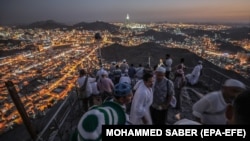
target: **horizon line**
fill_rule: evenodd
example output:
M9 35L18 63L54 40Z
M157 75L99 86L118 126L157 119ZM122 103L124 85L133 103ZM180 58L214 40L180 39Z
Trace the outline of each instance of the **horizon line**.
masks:
M228 25L235 24L246 25L250 25L250 21L248 22L243 21L239 22L227 21L179 21L171 20L167 21L167 20L165 21L130 21L133 23L142 23L146 24L151 23L174 23L191 24L230 24ZM52 21L56 23L63 24L67 26L72 26L81 23L93 23L97 22L112 23L123 23L126 21L108 21L100 20L90 21L72 22L61 22L57 20L48 19L46 20L39 20L31 22L23 23L19 22L21 23L15 22L17 23L0 23L0 26L13 26L28 25L39 22L43 22Z

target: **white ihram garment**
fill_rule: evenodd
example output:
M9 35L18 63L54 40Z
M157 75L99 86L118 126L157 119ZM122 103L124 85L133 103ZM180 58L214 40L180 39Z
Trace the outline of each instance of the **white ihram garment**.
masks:
M152 120L150 112L150 107L153 101L153 93L152 88L150 88L146 87L144 83L140 85L139 86L134 95L132 102L130 114L130 122L133 124L137 125L144 124L142 121L143 116L145 119L146 117L147 123L148 125L152 125Z
M186 77L188 81L191 85L193 85L197 83L198 83L198 82L202 68L202 65L200 64L198 65L196 65L193 70L191 74L187 74Z

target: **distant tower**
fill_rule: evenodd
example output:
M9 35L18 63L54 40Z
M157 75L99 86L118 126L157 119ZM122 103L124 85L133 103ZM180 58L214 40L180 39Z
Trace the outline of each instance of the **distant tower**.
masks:
M128 26L130 22L130 19L129 14L127 14L125 24L125 26Z
M129 14L127 14L126 19L128 22L130 18L129 19Z

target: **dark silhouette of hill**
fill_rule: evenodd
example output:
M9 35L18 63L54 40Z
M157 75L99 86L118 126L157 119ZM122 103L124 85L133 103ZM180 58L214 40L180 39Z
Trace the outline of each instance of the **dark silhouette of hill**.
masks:
M179 62L181 57L185 59L185 65L190 68L189 70L190 72L195 65L196 65L199 60L203 61L204 68L210 68L230 77L233 78L240 80L246 84L250 84L250 82L240 75L234 71L228 70L223 69L200 57L186 49L176 48L167 48L153 42L149 42L151 43L144 43L137 46L130 47L119 45L121 44L113 44L107 47L103 48L102 49L102 55L104 59L108 62L117 61L121 61L124 59L126 59L130 65L132 62L137 67L139 63L140 64L144 65L148 63L148 57L151 56L150 58L151 62L151 66L154 66L158 64L160 59L165 59L165 56L167 53L171 55L173 59L173 66L177 65Z
M2 40L0 38L0 43L5 44L6 44L10 43L14 45L18 45L22 42L20 40L16 40L12 39Z
M237 28L239 27L233 27L235 28L231 28L227 30L224 31L229 34L222 34L221 37L225 38L229 38L233 40L239 40L246 39L250 39L250 33L249 35L250 31L250 27L241 27Z
M37 50L37 47L33 45L27 45L25 48L21 49L10 50L4 51L0 49L0 57L5 57L13 55L20 53L23 53L24 52Z
M167 40L165 41L172 39L173 41L180 42L184 42L185 37L181 35L176 35L166 32L160 32L153 30L149 30L139 35L136 36L153 36L155 40L160 40L158 41Z
M181 29L181 31L191 36L195 37L199 37L199 36L201 37L205 35L209 36L210 37L214 37L215 35L216 34L225 39L228 38L232 40L236 40L249 39L250 37L250 35L248 34L250 31L250 27L233 27L231 28L226 30L218 31L210 31L199 29L188 28L186 29Z
M216 33L218 34L221 32L214 31L210 31L198 29L189 28L183 29L180 30L190 36L195 37L201 37L205 35L209 36L210 37L214 37Z
M78 28L87 30L100 31L108 30L109 32L113 33L118 31L119 27L115 25L108 23L100 21L96 21L96 22L89 23L83 22L73 25L73 28Z
M40 21L36 22L26 25L21 25L17 27L21 28L25 28L23 29L29 28L33 29L35 28L48 29L52 29L61 28L59 29L65 28L69 28L70 26L60 23L56 22L52 20L49 20L45 21Z
M247 52L247 50L246 50L240 46L236 46L229 42L227 42L219 40L214 41L218 44L218 47L221 52L224 52L236 54L238 52Z
M82 27L82 28L86 25L90 23L85 22L81 22L76 24L75 24L72 26L78 28Z
M165 59L165 56L167 53L171 55L173 59L173 63L174 65L179 63L180 58L184 57L185 58L186 58L185 64L188 66L193 67L199 60L203 60L202 58L191 52L186 49L174 48L170 48L164 47L159 44L153 43L155 42L151 42L147 43L144 43L137 46L128 46L130 47L120 45L116 43L104 48L102 48L102 54L106 61L122 61L120 60L125 59L130 63L134 63L132 64L138 65L139 63L144 64L148 63L148 57L151 56L151 64L152 66L158 64L160 59Z

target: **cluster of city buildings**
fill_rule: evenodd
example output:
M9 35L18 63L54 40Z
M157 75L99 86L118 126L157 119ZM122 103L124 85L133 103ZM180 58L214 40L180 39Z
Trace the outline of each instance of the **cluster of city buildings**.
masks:
M24 29L8 27L0 27L0 40L14 40L19 42L15 43L10 41L7 43L0 43L0 47L2 51L7 52L18 50L26 50L28 51L16 52L9 56L1 56L0 61L0 133L10 129L16 124L21 124L22 120L13 103L4 82L11 80L15 86L27 112L31 118L35 118L40 115L45 115L47 110L58 101L63 100L74 87L78 74L78 70L83 67L94 70L99 67L99 59L97 55L101 47L105 47L114 43L118 43L126 46L131 47L147 42L155 42L160 44L165 47L186 49L223 68L232 70L237 72L246 78L250 79L250 55L246 52L236 52L234 53L221 51L216 40L222 40L233 44L238 45L246 50L250 50L250 39L242 39L242 41L236 41L218 36L218 32L224 32L232 27L224 25L209 25L161 23L137 24L129 22L129 17L128 15L125 23L114 23L114 25L119 25L118 33L114 35L108 31L98 31L102 36L102 42L97 43L93 37L96 31L77 29L50 29L45 30L41 29ZM162 33L167 32L174 37L164 40L157 39L154 35L144 35L143 34L151 29L157 33ZM185 32L188 29L210 31L217 31L212 36L204 34L201 36L193 36ZM26 46L33 46L32 49L27 50ZM173 39L177 36L181 36L180 40ZM114 40L114 38L120 38L120 40ZM82 65L87 63L87 67Z

